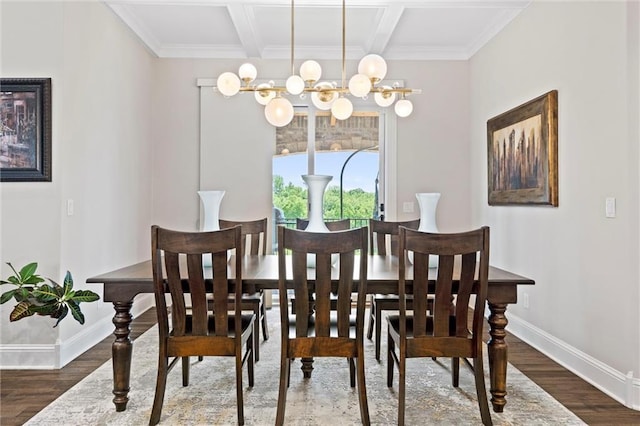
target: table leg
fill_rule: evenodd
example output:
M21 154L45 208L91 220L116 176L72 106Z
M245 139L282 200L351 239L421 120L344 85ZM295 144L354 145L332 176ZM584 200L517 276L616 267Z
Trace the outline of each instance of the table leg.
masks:
M115 396L113 400L117 412L125 411L129 399L128 395L130 388L130 377L132 350L132 343L129 337L130 333L130 325L132 320L131 309L133 301L119 302L114 301L113 304L116 312L113 321L115 328L114 335L117 337L112 345L112 355L114 386L113 393Z
M508 320L504 314L506 310L507 304L496 304L489 302L490 315L488 320L490 327L489 335L491 336L488 345L488 350L490 373L490 384L491 402L495 413L502 413L506 402L506 387L507 355L508 347L505 338L506 334L505 330Z
M311 378L311 375L314 368L313 369L313 365L314 359L311 357L307 358L301 358L302 366L301 364L301 369L303 373L303 377L306 378Z

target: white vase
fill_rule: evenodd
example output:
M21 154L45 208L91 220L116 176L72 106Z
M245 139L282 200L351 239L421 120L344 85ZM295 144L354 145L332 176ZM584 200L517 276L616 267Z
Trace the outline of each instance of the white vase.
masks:
M441 195L440 193L416 193L415 195L418 201L420 212L420 223L418 229L419 232L439 233L436 222L436 212L439 199ZM438 258L434 256L430 256L429 263L429 268L436 268L438 265ZM413 254L412 251L409 255L409 259L413 262Z
M323 215L323 199L325 190L328 183L332 180L332 176L326 175L302 175L302 178L308 188L308 197L309 209L308 218L309 222L307 228L304 230L311 232L329 232L329 231L324 222Z
M302 175L302 178L308 188L308 198L309 210L308 215L309 223L305 230L307 232L319 232L321 233L330 232L324 223L323 212L323 201L325 189L333 177L328 175ZM315 267L315 255L307 255L307 267L311 268ZM337 261L339 255L335 254L332 257L332 265Z
M212 190L208 191L197 191L202 203L203 209L202 219L200 222L200 231L216 231L220 229L219 224L219 212L222 199L226 192L222 190ZM208 255L203 257L203 266L212 266L212 261L211 256ZM226 257L230 257L229 251Z

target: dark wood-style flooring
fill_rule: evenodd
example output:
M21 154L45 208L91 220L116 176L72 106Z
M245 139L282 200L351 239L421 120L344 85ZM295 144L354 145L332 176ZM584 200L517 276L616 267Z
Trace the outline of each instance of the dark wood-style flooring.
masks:
M509 361L527 376L589 425L605 425L640 424L640 412L629 409L603 393L515 337L510 335L506 338L509 345ZM111 358L111 345L114 338L110 336L60 370L0 370L0 425L6 426L21 425L59 396ZM131 332L132 339L139 336L155 324L157 319L153 308L132 321Z

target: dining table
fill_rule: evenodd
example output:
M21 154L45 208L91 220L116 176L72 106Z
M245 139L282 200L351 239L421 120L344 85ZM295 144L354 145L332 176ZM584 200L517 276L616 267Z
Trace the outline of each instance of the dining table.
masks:
M112 303L115 311L113 319L115 340L112 345L113 381L113 401L117 411L125 411L129 400L130 384L130 375L133 347L133 343L130 337L131 311L135 295L154 292L151 261L148 260L88 278L86 283L103 283L103 301ZM517 303L517 286L522 285L535 285L534 280L494 266L489 266L487 303L490 312L488 317L489 331L488 350L489 360L491 401L494 412L502 413L506 404L506 395L508 348L506 340L506 327L508 323L505 313L508 305ZM242 291L250 293L260 290L278 290L278 255L243 255L241 276L242 282ZM367 280L367 294L398 294L399 262L397 256L368 255ZM412 266L409 262L406 269L406 284L411 287L413 274ZM229 276L235 277L233 255L228 264ZM429 269L430 285L435 287L436 270ZM294 288L294 282L287 276L287 288ZM304 376L310 377L309 365ZM235 279L230 279L230 285L235 286ZM314 274L310 271L311 285ZM354 279L359 272L356 267ZM334 266L336 277L338 269Z

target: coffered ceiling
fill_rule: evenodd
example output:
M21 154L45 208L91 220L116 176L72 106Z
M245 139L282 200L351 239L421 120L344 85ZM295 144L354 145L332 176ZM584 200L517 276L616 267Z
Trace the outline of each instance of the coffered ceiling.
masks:
M137 35L156 56L163 58L244 58L289 59L291 55L291 1L285 0L103 0ZM346 0L346 59L358 59L368 53L378 53L389 59L467 59L502 29L529 4L531 0L443 0L439 1L393 0ZM294 42L296 59L340 59L342 52L342 2L338 0L296 0L294 10Z

